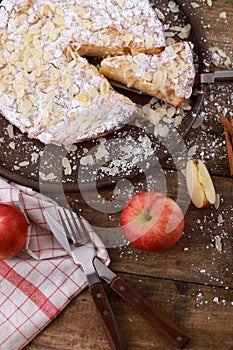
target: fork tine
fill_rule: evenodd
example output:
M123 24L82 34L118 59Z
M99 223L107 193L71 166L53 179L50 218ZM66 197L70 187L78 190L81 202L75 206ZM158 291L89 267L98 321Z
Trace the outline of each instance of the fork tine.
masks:
M75 213L76 217L74 216L74 212L70 211L71 218L76 230L76 233L78 233L78 237L81 241L82 244L84 244L88 242L89 240L89 236L88 232L83 224L82 220L79 214L77 213Z
M74 215L74 214L71 210L67 210L63 208L59 208L58 210L59 214L60 217L67 236L71 236L70 237L75 244L77 244L82 245L87 243L90 239L88 232L85 227L85 226L82 222L81 218L78 214ZM70 216L68 214L69 212Z
M89 232L88 231L85 224L84 224L82 219L79 214L80 213L76 213L78 220L78 222L83 232L85 237L86 237L86 239L90 240Z
M73 234L73 228L70 223L69 218L65 210L59 208L58 211L62 224L63 227L67 236L69 237L69 236L71 237L74 242L75 240L75 238Z

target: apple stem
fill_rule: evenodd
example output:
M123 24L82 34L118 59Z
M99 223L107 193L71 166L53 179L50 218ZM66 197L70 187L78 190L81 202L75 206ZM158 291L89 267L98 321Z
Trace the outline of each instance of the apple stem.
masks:
M148 208L146 208L146 217L147 221L150 221L152 217Z

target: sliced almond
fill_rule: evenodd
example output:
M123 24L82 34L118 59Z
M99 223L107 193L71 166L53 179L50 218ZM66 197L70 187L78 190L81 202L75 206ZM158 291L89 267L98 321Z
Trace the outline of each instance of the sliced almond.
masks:
M43 13L45 17L46 15L46 17L53 13L55 11L55 7L51 4L47 4L44 6Z
M110 25L108 28L110 33L111 33L115 36L121 35L122 33L115 27Z
M110 85L109 84L107 80L102 80L100 86L100 90L101 94L106 94L109 90Z
M89 94L87 92L83 92L78 94L75 96L75 99L81 102L87 102L89 99Z
M25 100L24 102L23 100L20 106L21 111L24 112L28 112L30 111L32 107L32 103L28 100Z
M153 47L154 41L154 37L152 35L148 35L150 36L147 36L145 43L146 50L147 49L149 49Z

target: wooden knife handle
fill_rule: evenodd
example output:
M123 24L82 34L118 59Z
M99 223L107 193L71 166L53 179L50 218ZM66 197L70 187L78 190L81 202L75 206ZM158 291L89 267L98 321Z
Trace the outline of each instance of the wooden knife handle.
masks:
M169 319L163 315L162 311L155 308L154 306L152 307L147 300L146 300L141 296L121 278L117 276L112 280L111 284L111 288L118 294L126 301L132 305L137 311L137 312L147 320L157 329L164 335L177 347L181 349L185 347L188 342L190 338L184 334L182 330L177 326Z
M90 286L90 291L96 306L99 316L103 323L104 329L112 350L127 350L127 348L115 316L110 304L107 296L103 286L101 283L96 283Z

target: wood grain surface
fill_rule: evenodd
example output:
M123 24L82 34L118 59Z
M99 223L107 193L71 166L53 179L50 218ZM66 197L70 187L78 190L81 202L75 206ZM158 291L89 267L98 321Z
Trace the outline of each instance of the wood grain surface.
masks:
M189 201L184 177L178 174L176 165L172 159L165 160L152 174L153 180L149 185L144 177L136 178L133 184L135 190L139 191L151 189L155 190L164 189L167 194L178 200L185 213L185 229L181 240L170 249L162 253L147 253L136 250L130 245L122 243L113 248L111 244L114 236L119 234L120 209L130 196L130 191L122 191L117 203L112 188L100 190L97 197L95 191L87 193L84 199L80 193L68 193L65 198L75 210L81 209L82 215L86 217L96 229L109 248L111 263L110 267L149 301L158 306L192 338L186 349L201 350L233 350L233 269L233 180L230 175L222 125L219 122L219 115L233 114L233 85L208 86L208 93L200 116L203 120L202 125L190 131L185 140L186 147L194 152L194 157L203 159L212 176L216 191L220 196L219 208L211 207L200 209L195 208ZM60 315L26 346L24 350L110 350L109 345L89 291L85 290L73 300ZM115 293L105 286L129 350L167 350L175 348ZM225 52L232 60L233 46L233 0L212 0L212 7L209 0L194 0L200 6L195 9L202 22L210 47L217 47ZM103 210L103 203L117 210L109 213ZM218 66L211 65L211 69L227 69L221 61ZM218 251L215 241L221 238L222 250ZM52 193L51 195L63 204L64 199Z

